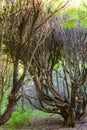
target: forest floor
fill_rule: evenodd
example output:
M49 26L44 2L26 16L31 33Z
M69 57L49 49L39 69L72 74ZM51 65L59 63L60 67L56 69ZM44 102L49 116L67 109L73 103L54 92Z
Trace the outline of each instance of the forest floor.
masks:
M31 119L30 120L25 123L25 124L20 126L16 126L15 129L10 129L12 128L8 129L7 127L5 128L1 127L0 130L87 130L87 123L85 122L81 124L77 124L75 128L66 128L63 124L63 119L60 117L52 115L48 116L41 117L43 116L39 117L41 116L31 117Z
M51 116L43 117L38 116L40 117L34 117L31 119L31 123L29 124L27 121L24 126L21 130L87 130L87 126L86 122L82 124L77 124L75 128L66 128L63 124L63 119L60 117L53 115L49 115Z

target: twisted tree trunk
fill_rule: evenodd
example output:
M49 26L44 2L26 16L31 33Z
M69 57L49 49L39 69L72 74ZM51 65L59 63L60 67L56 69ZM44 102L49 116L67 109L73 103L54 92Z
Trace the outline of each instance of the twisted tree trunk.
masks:
M14 111L16 103L13 99L12 100L10 96L8 105L3 115L0 116L0 125L2 125L7 122L10 118L12 114L13 110Z
M18 62L17 60L14 64L13 80L13 87L10 94L8 98L8 104L5 111L1 116L0 114L0 125L2 125L7 122L10 118L14 110L18 100L19 99L18 94L19 90L23 84L24 79L26 72L26 68L25 68L23 73L20 79L19 80L17 79L18 73Z
M20 83L17 84L19 85L15 84L18 86L14 86L8 98L8 104L5 111L1 116L0 114L0 125L2 125L7 122L10 118L14 110L17 103L17 94L21 86L20 87ZM14 88L15 88L15 89L14 90Z

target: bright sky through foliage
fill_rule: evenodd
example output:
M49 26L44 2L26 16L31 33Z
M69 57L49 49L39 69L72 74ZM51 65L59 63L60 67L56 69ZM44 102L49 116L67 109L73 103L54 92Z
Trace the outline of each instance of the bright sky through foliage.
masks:
M80 4L81 0L72 0L72 4L76 6L78 6Z

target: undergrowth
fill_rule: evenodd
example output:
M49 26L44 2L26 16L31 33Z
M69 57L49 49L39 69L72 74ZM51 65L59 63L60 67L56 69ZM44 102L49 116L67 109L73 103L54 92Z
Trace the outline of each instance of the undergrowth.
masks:
M22 109L21 105L18 105L16 109L13 113L11 117L7 123L8 124L10 128L9 130L11 130L11 128L15 128L13 127L18 126L22 125L28 120L32 113L32 110L28 107L24 106L24 109Z
M17 127L22 127L25 123L26 122L28 121L30 126L32 126L32 122L31 119L32 117L45 116L49 115L50 114L37 110L33 110L35 111L31 110L31 107L30 109L28 105L28 108L25 104L24 107L24 108L23 110L20 103L19 105L17 105L16 109L13 113L11 117L7 123L5 127L7 128L8 126L8 130L14 130L16 126Z

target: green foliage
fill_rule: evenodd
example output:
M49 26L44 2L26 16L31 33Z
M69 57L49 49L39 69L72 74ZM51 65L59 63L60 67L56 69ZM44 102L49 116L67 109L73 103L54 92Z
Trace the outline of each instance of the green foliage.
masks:
M8 103L8 98L10 91L11 90L7 90L6 92L5 90L5 93L3 97L2 102L0 102L1 112L1 114L4 113L5 110Z
M63 15L67 15L68 18L67 19L63 24L63 25L65 28L68 27L70 28L76 26L78 20L78 16L76 12L78 10L74 7L73 6L70 10L69 7L66 11L66 14L65 11Z
M8 54L9 51L7 47L5 45L4 47L3 45L2 50L4 54Z
M68 19L64 22L63 26L65 27L69 27L69 28L73 27L77 25L78 21L80 21L80 25L85 28L87 28L87 7L83 5L85 4L81 3L80 5L76 6L72 6L72 8L67 8L66 11L63 12L63 15L67 15L68 17Z
M57 9L60 8L63 3L63 0L61 3L61 0L48 0L50 1L46 2L45 7L47 8L48 12L53 12ZM61 12L57 12L57 16L59 13Z
M9 121L8 120L8 125L9 123L10 127L13 127L17 125L23 125L28 119L31 115L32 114L32 110L31 109L26 107L25 105L23 111L20 103L19 107L18 105L17 108L15 112L14 111Z
M65 27L71 28L75 26L76 26L77 22L71 19L72 20L67 20L63 25L65 28L67 28Z
M14 128L8 128L8 130L14 130Z
M30 125L32 122L31 121L31 117L42 116L46 116L50 114L37 110L38 111L32 111L29 107L28 108L25 104L24 107L23 111L20 103L17 107L15 113L14 111L10 119L7 123L9 125L9 129L7 130L14 130L15 126L22 126L25 122L29 120Z
M86 61L85 68L87 68L87 63Z

